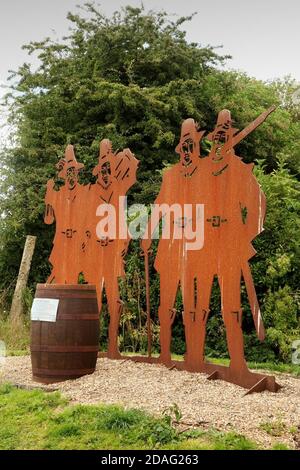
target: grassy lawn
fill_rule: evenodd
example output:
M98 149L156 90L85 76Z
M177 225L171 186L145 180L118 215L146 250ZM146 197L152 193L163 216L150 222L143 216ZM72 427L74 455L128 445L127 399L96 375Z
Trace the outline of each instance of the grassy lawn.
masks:
M259 369L285 373L292 374L298 376L300 376L300 365L281 363L273 363L269 362L261 363L248 361L247 363L249 368L252 369ZM225 359L207 358L208 361L211 362L218 364L225 365L229 365L229 360Z
M29 323L23 324L14 325L7 320L1 319L1 311L0 314L0 340L4 341L6 346L6 355L21 355L30 354L29 341L30 343L30 327Z
M118 406L100 406L84 405L70 406L67 400L61 396L58 392L48 393L38 390L29 391L15 388L8 384L0 385L0 412L1 416L0 437L0 449L97 449L101 450L124 449L213 449L258 449L257 444L248 440L243 436L233 433L222 433L211 430L207 431L190 430L185 432L178 431L172 424L172 416L167 413L160 418L154 418L141 411L133 409L125 410Z

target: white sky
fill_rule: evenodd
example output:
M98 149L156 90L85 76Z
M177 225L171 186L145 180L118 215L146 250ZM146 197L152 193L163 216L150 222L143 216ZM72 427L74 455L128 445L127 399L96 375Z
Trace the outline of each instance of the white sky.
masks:
M143 0L146 9L164 9L169 12L180 15L187 15L195 11L199 12L189 24L188 39L206 45L224 45L223 52L231 54L234 59L228 62L228 67L245 71L254 77L265 80L290 75L300 82L300 63L299 56L300 34L300 0L174 0ZM60 38L68 32L69 23L66 19L67 11L74 11L77 4L83 5L86 0L0 0L0 84L6 84L9 69L16 69L25 61L33 61L21 48L23 44L35 40L40 40L49 35ZM138 7L141 3L139 0L99 0L100 7L107 15L127 4ZM0 90L0 96L4 93Z

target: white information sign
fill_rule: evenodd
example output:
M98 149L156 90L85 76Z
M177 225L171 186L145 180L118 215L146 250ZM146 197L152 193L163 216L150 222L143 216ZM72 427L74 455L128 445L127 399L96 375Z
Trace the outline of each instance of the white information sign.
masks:
M31 321L39 321L56 322L57 313L59 301L59 299L41 298L35 298L32 305L31 312Z

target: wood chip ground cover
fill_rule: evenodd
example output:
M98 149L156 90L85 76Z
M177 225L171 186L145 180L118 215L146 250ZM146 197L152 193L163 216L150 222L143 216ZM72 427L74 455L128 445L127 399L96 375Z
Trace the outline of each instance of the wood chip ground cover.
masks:
M136 408L144 410L155 415L159 415L176 403L182 415L181 422L202 429L215 429L228 432L233 431L242 434L267 449L278 443L283 443L292 448L297 448L300 444L300 379L287 374L275 373L277 380L283 387L278 393L265 392L244 396L245 390L237 386L221 381L208 381L205 374L182 371L170 370L161 365L138 363L129 360L115 361L104 358L98 359L96 373L78 379L47 386L42 386L32 381L30 356L7 357L0 370L0 382L8 382L22 386L59 390L74 403L95 404L120 404L127 408Z

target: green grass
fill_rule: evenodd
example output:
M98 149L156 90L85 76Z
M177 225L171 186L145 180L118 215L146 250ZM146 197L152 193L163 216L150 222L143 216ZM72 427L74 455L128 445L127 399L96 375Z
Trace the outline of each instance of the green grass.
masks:
M263 363L253 362L249 361L248 363L247 361L248 366L250 369L267 370L277 372L287 373L292 374L298 376L300 376L300 365L289 364L281 363L273 363L267 362ZM229 365L229 359L227 359L207 358L208 361L216 364L225 365Z
M279 443L275 444L272 448L272 450L290 450L289 447L288 448L285 444L281 443Z
M0 449L99 449L103 450L128 449L258 449L257 445L240 435L233 433L222 433L214 431L198 431L194 430L183 433L179 433L171 423L171 416L166 414L160 418L154 418L143 412L135 409L125 410L121 407L112 405L108 406L100 406L84 405L70 406L67 401L58 392L46 393L40 390L29 391L15 388L7 384L0 386L0 413L1 417L0 436Z
M5 320L0 318L0 340L4 341L7 350L6 351L7 355L25 355L30 353L29 344L30 340L30 336L29 331L30 331L30 327L28 323L24 324L13 324L7 319Z
M281 420L277 420L277 421L262 423L260 424L260 428L266 432L268 434L272 436L278 437L283 435L286 431L286 425Z

